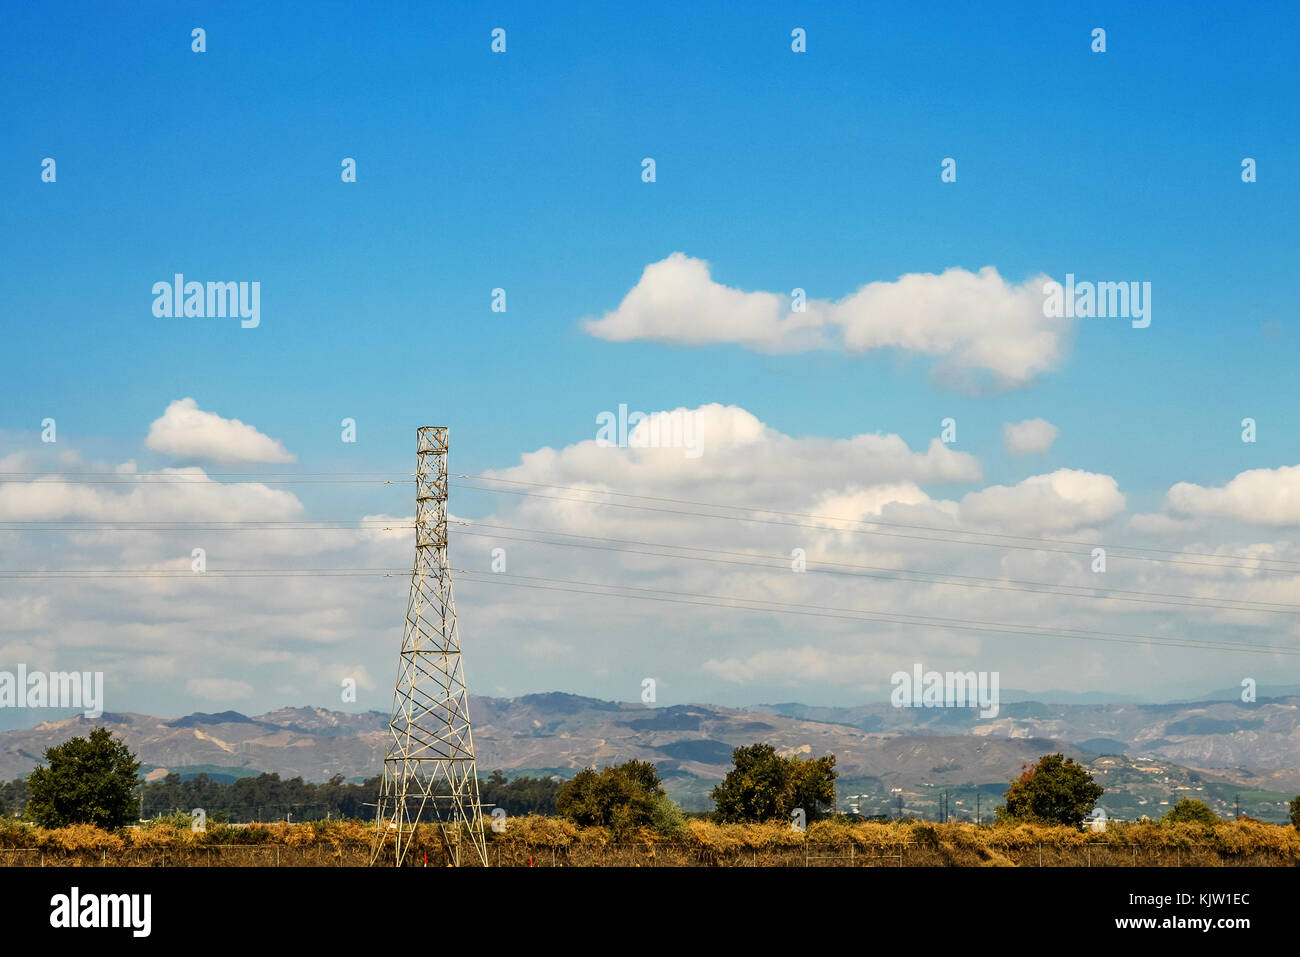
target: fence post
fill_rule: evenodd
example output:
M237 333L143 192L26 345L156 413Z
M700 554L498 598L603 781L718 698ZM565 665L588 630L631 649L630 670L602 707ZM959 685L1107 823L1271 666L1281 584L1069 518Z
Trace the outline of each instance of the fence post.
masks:
M280 867L280 848L277 843L275 850L276 850L276 867Z
M1086 845L1086 866L1090 867L1090 845Z
M1042 845L1041 840L1038 844L1038 867L1042 867Z

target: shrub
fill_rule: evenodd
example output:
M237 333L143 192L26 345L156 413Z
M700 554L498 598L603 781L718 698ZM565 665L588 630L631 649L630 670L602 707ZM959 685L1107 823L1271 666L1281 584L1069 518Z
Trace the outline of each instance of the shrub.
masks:
M579 825L611 828L617 835L625 835L642 827L652 826L656 803L667 797L653 764L633 760L620 765L607 767L598 772L585 768L561 788L556 799L556 807L560 814Z
M1188 823L1198 823L1211 828L1221 820L1208 805L1198 799L1183 798L1170 808L1161 819L1161 824Z
M680 809L666 794L662 794L655 800L651 812L650 826L657 832L667 837L674 838L680 837L686 834L686 820Z

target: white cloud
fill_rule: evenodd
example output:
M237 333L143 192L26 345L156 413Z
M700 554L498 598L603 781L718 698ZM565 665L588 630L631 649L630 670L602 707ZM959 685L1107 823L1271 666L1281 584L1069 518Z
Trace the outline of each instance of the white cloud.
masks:
M1175 484L1167 493L1164 504L1165 510L1177 516L1211 518L1226 518L1254 525L1286 526L1300 524L1300 465L1266 469L1258 469L1241 472L1223 487L1207 487L1185 482Z
M945 528L1049 536L1078 527L1106 543L1144 536L1117 530L1125 499L1111 476L1068 469L982 490L979 460L936 441L914 448L887 431L840 438L785 434L743 408L714 404L674 412L695 414L702 455L687 459L680 448L609 448L590 440L532 451L490 476L565 488L477 481L469 484L530 493L491 495L452 484L451 564L457 569L456 602L471 689L519 693L558 690L638 701L644 676L657 679L661 702L700 701L739 705L772 700L848 701L888 690L889 674L916 661L941 670L999 670L1006 687L1096 688L1081 665L1103 650L1117 689L1149 693L1153 668L1167 684L1196 681L1211 688L1224 658L1195 652L943 627L945 622L985 621L1113 633L1176 634L1202 640L1232 635L1282 645L1300 640L1294 616L1072 597L1019 588L1019 581L1066 585L1090 595L1110 588L1217 599L1295 603L1293 578L1244 567L1113 559L1106 576L1091 573L1088 547L971 545ZM25 568L189 569L191 547L205 547L209 569L367 569L359 576L124 578L70 582L34 579L0 582L0 615L11 647L41 648L60 666L105 671L115 710L185 711L269 708L295 703L387 711L402 633L413 544L408 491L357 503L356 513L390 529L220 529L214 521L308 518L291 492L254 484L219 483L196 467L156 473L129 486L0 483L0 519L175 520L198 523L176 531L10 531ZM1162 547L1260 559L1300 560L1294 542L1230 541L1213 522L1194 536L1170 521ZM36 449L22 471L57 470L53 450ZM358 677L357 703L342 705L339 679ZM86 469L133 475L134 465L92 463ZM585 494L570 487L654 496L649 500ZM508 552L506 573L491 575L492 549ZM795 548L806 552L806 572L791 565ZM336 510L315 513L322 519L347 518Z
M246 682L217 678L192 678L187 681L186 688L189 693L201 698L222 702L252 697L253 687Z
M770 427L745 409L713 403L693 409L680 408L669 414L690 422L700 453L698 457L686 457L684 448L600 446L594 438L558 450L548 447L522 455L519 467L491 472L498 477L597 487L653 486L660 490L707 489L711 501L727 502L759 500L786 507L793 501L808 503L831 490L847 491L885 484L978 481L982 473L978 460L968 453L956 452L935 437L924 451L914 451L897 434L867 433L844 439L788 436ZM915 498L915 490L899 492Z
M274 489L260 483L220 483L211 479L202 469L190 467L138 474L134 470L120 471L121 478L98 484L79 484L73 480L62 481L56 476L40 476L28 482L0 482L0 519L19 521L74 519L111 522L144 521L156 522L204 520L227 521L293 519L302 513L302 503L289 491Z
M357 687L367 691L373 691L377 688L377 684L365 666L360 664L337 665L333 669L338 678L334 683L341 693L343 689L342 681L350 679L356 682Z
M1044 453L1048 451L1060 433L1059 429L1051 423L1041 418L1034 418L1015 423L1003 423L1003 436L1004 446L1009 455L1019 457Z
M1066 531L1106 521L1120 513L1125 507L1125 496L1119 492L1115 479L1107 475L1069 469L1060 469L1050 474L1031 476L1013 486L994 486L968 494L961 499L958 514L959 522L1019 532L1038 531Z
M586 320L583 327L595 337L613 341L644 339L690 345L717 343L737 343L763 352L796 352L827 345L821 331L824 319L811 308L806 313L791 312L789 295L766 292L745 292L713 282L708 263L676 251L664 260L647 265L639 282L629 291L618 308L599 319Z
M1135 532L1163 536L1175 535L1196 532L1204 523L1199 519L1180 519L1160 513L1140 513L1131 516L1127 523L1128 527Z
M149 449L183 459L199 459L225 463L283 463L296 461L296 457L287 451L282 444L237 419L226 419L214 413L201 410L194 399L188 397L170 402L162 416L151 424L145 443Z
M789 294L733 289L712 280L707 262L676 252L649 267L615 310L583 323L592 336L613 341L649 340L684 345L735 343L761 352L786 353L834 347L853 354L891 348L939 359L935 372L952 386L976 387L986 378L999 388L1022 387L1061 363L1071 327L1069 320L1044 317L1042 288L1047 276L1036 276L1018 285L1006 282L991 265L975 273L955 267L938 274L909 273L894 281L876 281L837 301L808 299L805 313L792 312Z

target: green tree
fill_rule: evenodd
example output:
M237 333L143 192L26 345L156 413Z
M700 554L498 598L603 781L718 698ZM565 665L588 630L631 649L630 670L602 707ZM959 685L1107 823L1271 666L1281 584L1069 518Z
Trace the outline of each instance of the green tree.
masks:
M997 819L1005 821L1028 821L1079 827L1104 791L1082 766L1060 754L1042 756L1034 765L1025 765L1021 775L1012 781L1005 795L1006 803L995 809Z
M509 781L501 770L494 770L488 778L479 780L480 797L483 804L504 808L511 816L530 814L542 814L547 815L556 813L556 798L563 783L545 778L522 776Z
M1300 830L1300 795L1296 795L1290 803L1289 808L1289 819L1293 826Z
M815 821L833 813L835 802L835 758L833 754L814 759L802 759L778 755L773 745L759 743L733 749L733 768L712 792L717 818L724 822L787 820L796 808L803 808L807 821Z
M1209 826L1218 823L1220 819L1207 804L1197 799L1183 798L1170 808L1161 819L1163 823L1198 823Z
M663 793L656 798L651 810L650 826L656 831L668 836L677 837L684 836L688 830L685 817L680 808L669 798L667 794Z
M7 815L20 815L28 802L28 785L26 779L20 777L0 785L0 814Z
M140 765L124 743L114 738L104 726L92 730L87 738L76 737L44 751L44 759L49 765L36 767L28 778L29 799L26 814L38 824L47 827L58 827L79 823L91 823L110 830L120 827L138 818L137 775Z
M557 812L580 826L606 826L621 834L645 826L655 826L656 816L661 823L670 823L671 816L662 805L667 797L654 764L633 760L597 771L584 769L561 787L554 801Z

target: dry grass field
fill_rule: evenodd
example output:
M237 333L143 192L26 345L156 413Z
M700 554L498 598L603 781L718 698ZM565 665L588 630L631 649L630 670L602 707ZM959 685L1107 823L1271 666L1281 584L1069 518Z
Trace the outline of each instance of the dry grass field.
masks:
M638 866L1060 866L1105 867L1202 865L1215 866L1295 866L1300 863L1300 830L1252 821L1223 821L1215 825L1112 822L1103 834L1037 825L977 826L967 823L889 822L818 822L800 834L784 824L723 825L701 820L689 820L681 834L670 837L648 831L616 836L602 828L579 828L559 818L533 816L510 819L504 833L487 832L489 863L495 866ZM204 834L191 831L182 817L110 833L87 824L49 830L13 821L0 821L0 866L363 866L368 864L373 824L360 821L335 821L304 824L210 825ZM442 866L445 858L435 829L424 825L412 864Z

